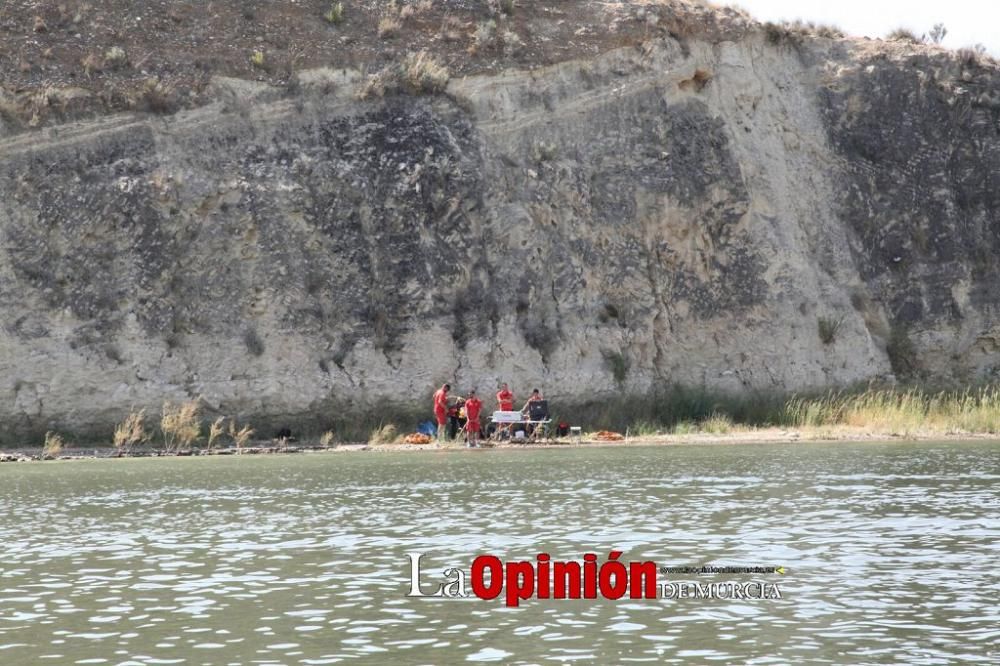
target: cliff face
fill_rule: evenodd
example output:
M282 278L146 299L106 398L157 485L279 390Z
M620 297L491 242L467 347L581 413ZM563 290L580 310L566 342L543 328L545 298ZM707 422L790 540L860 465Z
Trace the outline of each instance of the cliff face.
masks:
M220 412L278 419L378 400L421 404L436 383L490 389L502 379L522 390L536 384L563 404L610 391L642 392L659 383L697 384L725 390L805 390L909 373L951 382L995 376L1000 365L1000 267L1000 74L938 51L822 39L780 45L753 31L727 42L663 38L541 68L453 78L443 95L356 99L362 76L350 70L307 72L293 93L236 80L216 79L208 105L169 116L119 114L0 138L0 329L1 420L12 430L105 427L130 409L198 395Z

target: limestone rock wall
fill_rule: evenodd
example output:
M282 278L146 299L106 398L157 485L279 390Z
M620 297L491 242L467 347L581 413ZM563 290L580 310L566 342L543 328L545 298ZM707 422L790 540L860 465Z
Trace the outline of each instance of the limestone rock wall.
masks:
M0 419L11 432L59 427L103 429L128 410L201 395L211 411L277 420L307 415L321 421L334 404L421 404L441 381L490 391L502 379L523 391L535 384L563 403L610 391L642 392L655 384L675 382L735 391L816 389L908 373L952 382L992 376L1000 365L996 252L1000 243L1000 98L996 71L969 70L951 56L889 56L827 39L791 49L752 35L734 42L681 44L669 38L543 69L451 80L445 95L357 101L358 75L313 71L293 96L235 81L217 81L217 103L168 117L122 115L19 135L0 141L0 396ZM835 324L833 341L820 339L819 319Z

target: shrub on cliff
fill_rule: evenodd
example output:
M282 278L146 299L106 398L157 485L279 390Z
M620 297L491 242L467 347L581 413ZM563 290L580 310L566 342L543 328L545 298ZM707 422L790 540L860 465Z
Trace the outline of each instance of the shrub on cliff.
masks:
M487 0L488 11L493 15L513 15L516 7L516 3L515 0Z
M827 24L820 24L815 27L814 34L822 38L835 39L845 38L846 34L843 30L836 26Z
M476 55L492 51L500 52L509 57L517 53L524 45L523 39L510 27L510 21L503 21L499 23L492 18L478 23L473 36L473 41L468 50L471 55Z
M941 44L948 31L943 23L939 23L934 25L929 34L930 40L935 44Z
M962 65L969 69L974 69L982 67L990 60L987 54L985 46L978 44L974 46L962 48L957 51L957 55Z
M839 329L843 322L843 318L836 319L825 317L818 317L818 331L819 337L824 345L831 345L835 340Z
M118 46L113 46L104 54L104 65L112 69L123 68L129 64L129 59L124 49Z
M89 78L96 73L100 73L104 66L104 62L100 57L95 54L89 54L81 60L81 66L83 67L85 76Z
M924 37L919 37L911 30L904 28L898 28L887 34L887 39L893 41L902 41L916 44L920 44L924 42Z
M439 34L442 40L446 42L457 42L463 39L463 33L465 28L465 24L461 20L454 16L446 16L441 26Z
M443 92L450 77L448 70L424 50L417 53L410 52L402 62L390 64L369 78L358 94L358 99L365 99L403 92L414 94L430 94Z
M475 54L485 50L495 44L497 37L497 28L496 21L490 19L478 23L473 38L473 43L470 49L470 53Z
M824 24L817 24L813 22L795 21L785 21L778 23L768 22L763 25L766 40L773 45L786 44L796 46L800 44L805 37L812 36L831 39L839 39L846 36L843 30L834 25Z
M394 37L400 30L402 25L398 18L391 16L383 16L378 23L377 32L379 37L384 39Z
M174 88L170 85L163 83L159 78L151 78L146 80L142 87L132 101L134 107L148 112L164 114L171 113L176 109L176 101Z
M540 163L554 160L558 155L558 146L554 142L538 141L532 147L531 156L534 161Z
M403 83L412 92L437 93L443 91L449 81L449 73L447 69L425 51L415 54L410 52L402 64Z
M776 46L781 45L789 45L796 46L801 44L803 36L805 32L797 29L785 22L778 23L770 22L766 22L763 27L766 39L771 44Z
M402 19L407 17L402 16L397 0L392 0L383 8L381 16L377 25L377 34L379 38L391 38L398 34L402 27Z
M344 7L342 2L333 2L328 10L324 15L324 19L329 23L335 25L339 24L343 21Z

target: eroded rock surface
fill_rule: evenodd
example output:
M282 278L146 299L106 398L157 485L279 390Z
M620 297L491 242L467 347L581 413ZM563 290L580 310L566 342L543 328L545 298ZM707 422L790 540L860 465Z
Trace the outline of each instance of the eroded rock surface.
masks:
M121 115L14 135L0 142L0 279L2 400L0 418L14 432L58 426L80 430L105 428L129 409L202 395L210 410L266 418L315 417L376 401L421 404L436 383L491 389L500 380L541 387L562 402L671 382L732 390L809 390L913 372L947 382L992 377L1000 366L999 275L995 257L1000 244L1000 78L994 68L969 68L951 54L895 53L860 42L821 40L781 46L753 32L731 40L679 42L670 36L545 68L451 79L445 95L357 101L358 76L312 71L293 95L219 81L218 102L171 116ZM830 341L819 334L820 320L835 331Z

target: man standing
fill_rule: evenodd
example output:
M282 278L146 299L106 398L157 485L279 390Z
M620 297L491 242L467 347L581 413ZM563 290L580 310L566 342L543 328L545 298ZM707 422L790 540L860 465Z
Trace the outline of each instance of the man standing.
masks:
M450 385L446 383L435 392L433 398L433 406L438 428L438 441L443 442L445 438L445 433L447 418L448 396L450 389Z
M507 383L502 383L500 391L496 395L499 411L512 411L514 404L514 394L509 389Z
M514 401L514 394L510 391L506 382L501 384L501 390L496 394L497 406L497 411L513 411ZM510 430L512 424L500 424L497 434L499 438L509 437Z
M466 400L464 405L466 417L466 429L468 437L468 447L475 447L478 445L480 429L480 414L482 407L482 402L478 397L475 390L470 390L469 396Z

